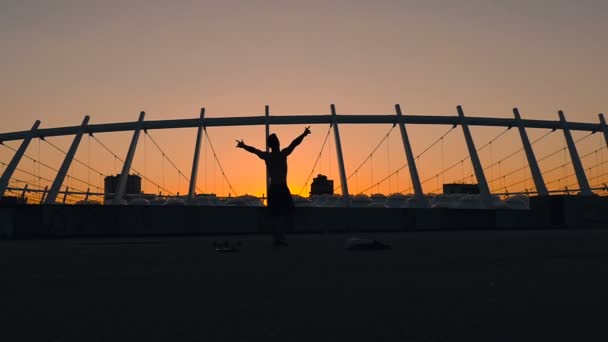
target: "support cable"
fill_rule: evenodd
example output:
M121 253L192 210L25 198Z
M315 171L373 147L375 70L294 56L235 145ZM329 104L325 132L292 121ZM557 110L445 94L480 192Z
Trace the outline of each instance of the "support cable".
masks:
M205 127L204 129L206 134L205 135L206 137L216 162L225 180L228 185L230 190L236 195L234 196L238 196L237 193L232 186L226 174L225 173L213 146L211 140L207 131Z
M23 154L23 157L32 161L53 171L58 172L59 170L40 161L26 154ZM17 152L17 149L15 149L7 145L4 144L0 144L10 149L15 152Z
M441 136L424 149L421 153L416 156L415 158L417 161L421 157L438 143L443 141L444 138L454 130L456 126L454 125L449 129ZM391 173L379 182L366 189L365 191L359 193L362 193L374 187L375 186L379 186L379 184L383 182L387 179L396 174L408 165L406 162L405 164L400 167L393 172ZM413 189L413 185L408 188L402 191L400 191L401 193L411 190L409 189ZM433 176L434 179L437 176ZM420 183L423 184L424 182Z
M511 127L508 127L500 133L489 141L480 147L476 149L476 152L480 152L489 146L490 148L490 155L492 152L491 147L494 142L496 141L511 129ZM463 183L466 179L467 178L471 177L472 179L473 175L474 175L472 171L471 173L466 175L461 178L458 182ZM489 169L496 164L491 162L493 161L491 159L490 163L493 164L482 169L485 171ZM470 156L465 156L462 160L463 163L466 160L470 159ZM488 184L489 186L489 181Z
M480 152L489 146L490 148L490 153L492 153L491 146L495 142L505 134L512 128L508 127L501 132L483 145L476 149L476 152ZM436 179L441 175L445 175L445 173L460 164L464 167L464 161L470 159L470 156L466 156L459 161L449 167L443 170L439 173L429 178L422 182L422 184L431 180ZM497 165L523 150L523 146L521 149L494 163L491 160L491 165L485 167L482 171L486 171L496 165ZM465 175L463 174L461 179L457 182L462 183L468 178L473 178L474 174L466 172L468 173ZM432 193L442 189L439 187L431 192ZM487 182L489 186L493 180ZM536 139L534 143L536 142L541 139ZM500 175L497 179L501 179ZM551 133L551 132L545 135L545 136ZM445 183L445 180L442 182ZM544 136L540 138L544 138ZM464 174L464 168L463 171Z
M161 186L160 185L149 178L132 167L131 167L130 171L131 170L144 179L154 185L159 189L164 191L169 195L173 196L175 194ZM115 153L99 140L96 136L92 135L93 139L98 143L108 152L115 158L115 161L118 160L122 163L126 162L121 158L116 155Z
M497 164L498 163L503 163L507 160L516 155L524 150L524 148L523 147L510 154L484 169L484 170ZM507 176L524 169L528 166L524 165L524 166L512 171L508 173L488 181L488 185L495 181L501 178L503 178L503 179ZM530 146L532 146L554 132L552 129L551 131L550 131L531 142ZM550 156L546 156L542 159L537 161L538 162L549 157ZM557 153L559 153L560 149Z
M441 141L450 133L456 128L456 125L453 126L441 136L426 148L419 154L414 158L417 160L422 156L434 146Z
M78 159L74 157L73 160L78 163L90 170L103 176L107 176L101 172L100 171L95 169L84 163ZM64 154L65 155L68 153L56 145L45 139L43 139L43 141L58 151Z
M309 174L304 184L298 193L298 195L301 195L302 191L305 189L309 182L320 159L325 148L325 146L327 142L331 131L332 125L330 125L328 129L327 133L325 137L319 153Z
M36 174L17 167L15 170L18 171L22 172L31 176L35 179L43 180L52 183L54 181ZM24 153L24 157L25 157L33 162L48 168L53 171L58 172L58 170L48 165L25 154ZM102 189L92 184L90 184L85 181L78 178L68 175L65 177L70 178L90 186L97 187L95 188ZM5 146L12 150L16 152L16 150L11 147L7 145L2 144L2 146Z
M457 126L455 125L449 129L441 136L428 146L419 154L414 159L418 160L427 152L434 146L438 143L443 141L444 138L454 130ZM405 189L402 191L399 193L403 193L413 189L413 183L409 188ZM421 185L428 181L428 180L433 179L440 174L433 176L433 177L422 182L421 181ZM399 169L401 169L406 166L408 165L406 163L404 166Z
M371 152L359 165L346 179L346 181L350 180L352 177L354 175L363 167L365 163L372 159L373 155L379 148L389 136L395 127L397 125L393 125L374 148ZM340 189L341 185L336 188L336 191ZM373 172L372 170L372 174L373 176Z
M177 171L178 171L178 175L182 177L188 182L190 182L190 179L183 174L182 172L169 157L164 151L150 134L145 130L144 131L145 135L149 137L151 141L161 153L164 156L162 157L167 159L167 160L173 168Z
M601 166L607 163L608 163L608 160L600 162L592 166L587 168L586 171L590 172L591 170ZM556 182L560 180L567 179L570 177L575 176L575 173L570 173L565 176L557 180L554 180L546 184L551 184ZM588 153L580 158L581 160L601 150L607 148L605 147L598 149L589 153ZM551 170L553 171L562 167L562 165L561 165ZM566 186L575 185L575 187L578 183L576 181L575 183ZM571 162L567 163L566 164L566 165L571 164ZM594 179L598 177L592 177L594 178L590 178L590 179Z
M96 185L90 183L90 181L85 181L73 176L70 176L69 174L65 177L73 179L89 186L96 188L100 190L104 190L100 186ZM76 158L75 157L72 159L82 165L88 169L93 171L97 173L102 176L106 176L104 174L97 170L87 165ZM67 155L67 152L45 139L42 139L43 141L58 151L64 154L65 155Z
M575 175L573 172L569 174L553 180L546 183L547 186L567 179ZM548 174L557 170L561 169L567 165L571 164L571 161L566 163L562 164L552 168L552 169L545 171L544 174ZM527 178L510 184L498 189L499 190L508 188L522 183L531 179L531 177L527 177ZM586 154L579 159L583 159L605 148L601 148ZM602 162L586 169L589 171L606 163L608 163L608 159L607 161ZM572 184L566 185L566 188L573 185L576 186L577 182ZM522 169L521 168L512 172L512 174ZM564 149L560 149L558 152L562 151ZM595 179L598 177L594 177L590 179ZM550 154L554 155L555 153Z
M391 177L399 173L399 171L400 171L407 167L408 164L406 164L404 165L393 172L386 176L382 179L376 183L372 185L364 190L361 191L357 194L362 194L375 187L378 186L385 181Z

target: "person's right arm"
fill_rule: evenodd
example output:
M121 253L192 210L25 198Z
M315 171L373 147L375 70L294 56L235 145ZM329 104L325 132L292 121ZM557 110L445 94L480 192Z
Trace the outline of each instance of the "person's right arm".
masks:
M242 148L247 151L258 156L261 159L265 159L265 152L259 150L251 146L246 145L243 140L240 141L236 140L237 142L237 148Z

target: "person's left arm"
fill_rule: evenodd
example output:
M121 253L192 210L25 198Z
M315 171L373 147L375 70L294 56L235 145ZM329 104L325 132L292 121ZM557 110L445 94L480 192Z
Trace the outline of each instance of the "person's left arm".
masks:
M303 133L291 142L291 144L286 148L282 151L287 155L290 155L293 151L303 140L307 135L311 134L310 127L311 126L307 127L306 127Z

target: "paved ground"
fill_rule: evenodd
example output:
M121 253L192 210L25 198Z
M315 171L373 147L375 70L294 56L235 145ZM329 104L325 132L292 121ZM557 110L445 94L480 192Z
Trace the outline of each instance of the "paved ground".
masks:
M217 253L211 246L214 237L177 237L87 240L0 241L0 341L407 341L454 341L459 340L500 341L605 341L608 337L608 231L504 231L500 232L429 232L374 235L393 246L392 251L344 251L344 242L348 235L291 235L289 248L275 250L266 236L241 236L244 246L240 253Z

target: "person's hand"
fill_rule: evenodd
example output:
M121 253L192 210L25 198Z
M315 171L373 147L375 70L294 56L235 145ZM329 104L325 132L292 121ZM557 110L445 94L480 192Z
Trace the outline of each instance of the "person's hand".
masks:
M243 139L240 141L236 140L237 144L236 147L239 148L244 148L245 146L244 140Z
M309 125L308 127L306 127L303 134L305 135L303 136L306 136L310 134L311 134L310 127Z

